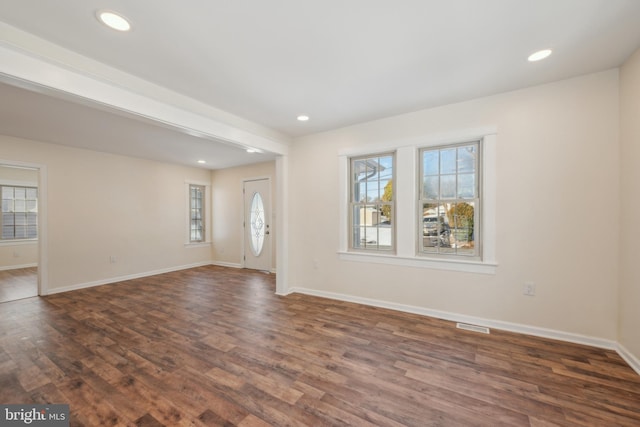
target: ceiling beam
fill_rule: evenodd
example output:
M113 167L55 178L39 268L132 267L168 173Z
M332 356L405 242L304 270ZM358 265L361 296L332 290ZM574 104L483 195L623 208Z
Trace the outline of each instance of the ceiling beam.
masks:
M115 112L177 130L190 135L243 148L252 148L280 155L287 155L290 139L272 130L191 99L82 56L0 22L0 31L2 42L0 46L0 81L12 85L97 108Z

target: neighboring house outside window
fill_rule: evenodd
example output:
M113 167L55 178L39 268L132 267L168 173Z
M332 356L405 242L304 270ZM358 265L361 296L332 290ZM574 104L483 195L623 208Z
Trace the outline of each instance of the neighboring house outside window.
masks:
M190 209L190 237L189 241L192 243L205 242L205 191L206 187L201 185L194 185L189 185Z
M394 251L395 247L394 218L395 208L394 185L394 169L395 157L394 153L378 154L350 158L350 248L354 250L379 251Z
M339 260L474 273L495 274L497 270L496 251L496 161L497 133L495 127L485 127L394 141L377 143L375 153L365 147L345 148L338 153L339 211L338 256Z
M34 187L0 185L0 191L2 199L2 216L0 220L2 229L1 234L1 240L14 240L37 239L38 235L38 189Z
M478 237L480 236L480 225L479 214L481 210L480 179L480 159L481 149L479 141L458 144L425 148L419 151L420 167L419 202L419 249L421 253L431 255L437 254L476 257L480 256Z

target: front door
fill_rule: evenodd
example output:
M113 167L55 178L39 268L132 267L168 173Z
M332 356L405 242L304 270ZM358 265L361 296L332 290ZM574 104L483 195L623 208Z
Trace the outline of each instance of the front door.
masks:
M272 248L270 229L271 216L270 205L270 179L244 181L244 195L244 268L271 271Z

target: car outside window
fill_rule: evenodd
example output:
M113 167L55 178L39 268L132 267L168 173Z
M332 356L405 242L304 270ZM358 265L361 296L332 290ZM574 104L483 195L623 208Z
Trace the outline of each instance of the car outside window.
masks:
M481 150L480 140L459 144L422 148L420 153L419 218L421 223L419 239L419 251L423 254L480 257L480 247L477 240L479 234L479 216L481 200L480 189L480 158Z

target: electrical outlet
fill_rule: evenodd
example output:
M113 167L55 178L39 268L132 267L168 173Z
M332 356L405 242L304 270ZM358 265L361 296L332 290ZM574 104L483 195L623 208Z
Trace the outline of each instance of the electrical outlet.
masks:
M117 261L117 260L116 256L110 256L109 260L111 264L115 264Z
M535 283L533 282L525 282L523 290L523 294L527 296L535 296Z

